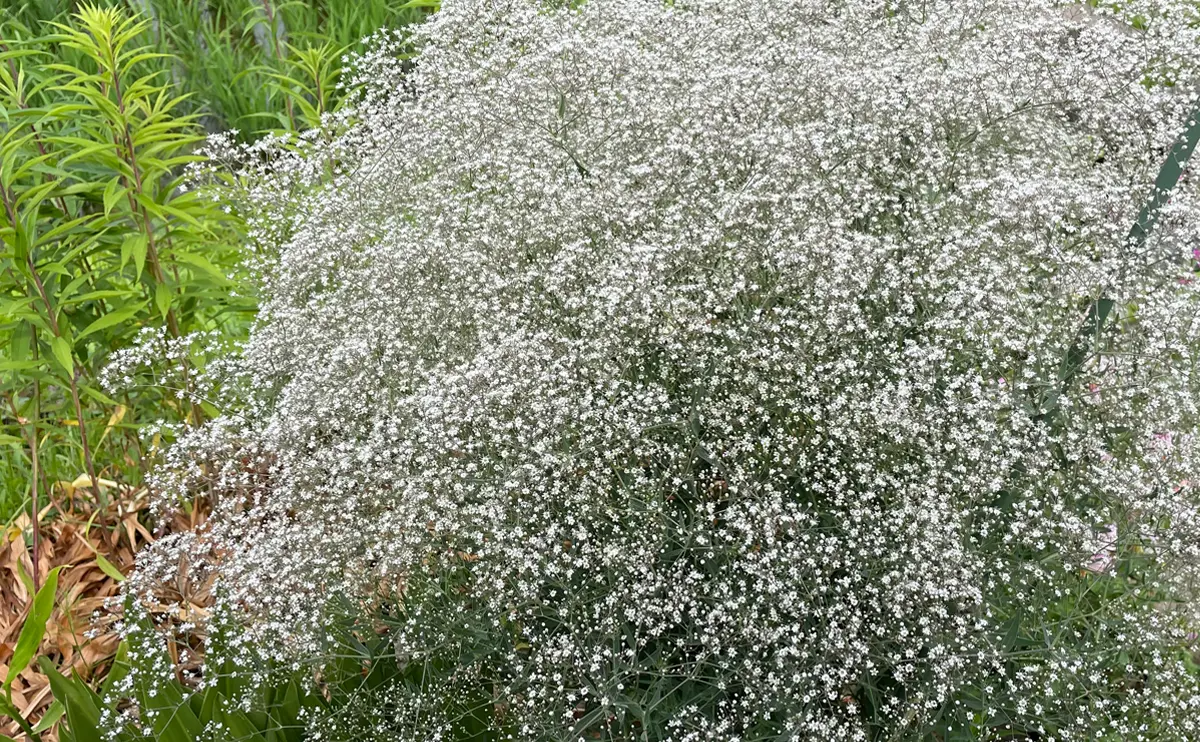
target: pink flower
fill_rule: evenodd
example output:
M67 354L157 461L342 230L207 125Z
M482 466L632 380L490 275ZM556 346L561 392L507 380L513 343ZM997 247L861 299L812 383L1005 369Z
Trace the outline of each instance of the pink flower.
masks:
M1118 536L1117 525L1113 523L1108 525L1106 530L1099 534L1095 553L1084 563L1083 568L1088 571L1095 573L1104 573L1110 570L1116 561L1116 544Z

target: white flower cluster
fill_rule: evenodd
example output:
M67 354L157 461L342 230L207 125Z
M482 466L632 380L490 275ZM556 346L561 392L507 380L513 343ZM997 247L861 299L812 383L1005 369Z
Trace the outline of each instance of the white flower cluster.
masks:
M485 724L513 739L832 740L921 739L1200 740L1200 679L1193 661L1200 568L1200 282L1196 281L1200 194L1185 176L1144 241L1127 239L1165 158L1194 113L1200 31L1192 2L1134 0L1114 10L1034 0L675 0L597 0L553 6L530 0L449 0L417 37L421 58L409 75L385 52L362 61L364 93L342 138L269 170L248 194L266 201L258 239L279 251L265 278L262 313L243 355L245 407L175 447L161 484L224 493L203 547L220 554L219 610L244 622L229 654L315 662L335 651L328 622L334 604L374 611L401 667L424 666L424 679L386 689L347 739L431 739L453 728L444 699L482 688ZM190 538L145 555L148 575L177 559ZM1094 299L1112 300L1113 314L1099 333L1084 322ZM1064 360L1076 342L1088 352L1078 371Z

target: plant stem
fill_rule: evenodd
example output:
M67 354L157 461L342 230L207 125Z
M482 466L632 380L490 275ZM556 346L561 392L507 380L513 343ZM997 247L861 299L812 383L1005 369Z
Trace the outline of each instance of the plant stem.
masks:
M1156 178L1151 196L1143 205L1126 239L1130 249L1142 247L1157 222L1160 210L1166 204L1200 142L1200 105L1188 116L1186 129L1174 142ZM1108 320L1117 303L1113 299L1103 296L1089 303L1087 316L1060 367L1059 375L1043 416L1053 423L1059 411L1058 401L1075 377L1092 355L1093 346L1098 345Z
M113 140L118 157L126 161L132 173L132 182L126 179L134 190L126 194L131 212L140 216L142 230L146 236L147 248L146 257L153 280L159 284L166 284L150 214L135 196L144 196L144 182L126 112L126 106L122 89L116 49L112 48L111 41L107 51L112 90L121 121L113 122ZM188 391L188 400L194 424L198 426L202 423L203 414L192 393L188 364L185 358L182 362L185 387ZM168 330L173 338L179 338L181 334L173 307L167 306L166 317ZM175 271L176 285L180 284L176 267Z
M39 578L38 565L40 561L40 528L39 515L40 509L39 494L39 480L40 470L37 433L40 420L40 379L34 379L34 405L30 428L29 441L32 465L31 490L32 553L33 567L31 571L35 595L39 587ZM38 357L37 330L35 326L32 330L32 349L35 361Z
M34 417L28 430L28 443L30 450L32 471L31 478L31 512L30 516L32 525L32 576L33 592L36 593L39 587L39 579L37 567L40 555L39 509L39 459L37 439L37 415L40 405L39 393L40 381L35 380L34 405ZM6 396L10 409L19 424L23 419L16 404L15 393ZM33 345L36 359L36 328L34 329Z
M72 366L68 371L69 384L80 434L86 472L89 478L96 501L102 506L106 504L95 471L80 400L78 387L79 367L74 360L72 351ZM27 259L28 268L47 312L50 327L56 338L63 337L51 302L30 255Z
M71 367L67 371L80 434L86 472L90 480L93 491L98 503L102 503L104 499L94 469L78 392L78 364L74 362L73 351ZM59 327L55 311L39 275L33 258L32 249L26 256L26 264L38 294L45 308L48 322L52 332L56 338L63 337ZM14 206L14 199L9 189L1 188L0 195L10 224L15 225L19 224Z
M10 698L0 697L0 710L12 717L17 724L25 733L31 742L41 742L41 738L34 730L32 725L21 715L19 710L12 703Z
M261 0L267 20L268 34L269 32L273 53L276 60L284 59L280 51L279 41L277 33L277 23L274 11L269 0ZM293 131L297 130L293 104L291 97L285 90L284 101L287 115Z

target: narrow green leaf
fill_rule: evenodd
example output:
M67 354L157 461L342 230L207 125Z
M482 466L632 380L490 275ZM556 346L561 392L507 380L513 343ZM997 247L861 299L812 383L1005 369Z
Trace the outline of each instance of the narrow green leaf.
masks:
M143 723L147 722L160 742L194 742L202 730L202 726L195 713L187 703L186 691L176 679L164 682L150 681L141 683L138 688L138 701Z
M122 176L114 176L108 183L104 191L103 198L105 216L108 216L117 202L123 197L126 189L121 187Z
M165 318L169 310L171 301L171 291L164 281L155 285L155 303L161 315Z
M124 307L106 314L91 323L76 337L77 341L93 333L125 322L139 313L145 307L146 301L138 304Z
M65 708L62 702L56 699L51 705L37 725L34 726L34 731L40 733L48 730L62 717L65 712Z
M1015 650L1019 642L1020 630L1023 614L1022 609L1017 609L1009 619L1004 623L1004 637L1001 645L1006 652L1011 652Z
M101 687L101 693L106 694L130 673L130 667L128 653L128 643L123 639L118 646L110 669Z
M135 292L128 290L111 289L109 290L101 290L84 293L64 301L60 301L60 305L65 305L82 303L99 299L105 299L117 297L125 297Z
M30 357L32 334L31 326L27 323L20 323L10 336L8 352L10 358L14 361L23 361Z
M61 259L53 262L45 263L38 265L38 270L43 276L50 275L55 275L70 276L74 274Z
M50 571L44 583L36 594L31 608L20 633L9 664L9 669L2 688L7 691L11 686L17 675L27 667L38 649L44 636L47 622L51 617L61 566Z
M166 219L161 205L148 196L143 193L135 193L134 197L138 204L142 206L145 211L157 219Z
M113 579L117 582L123 582L126 578L124 574L114 565L102 555L97 553L95 560L101 571Z
M98 697L82 681L75 677L68 679L59 673L52 662L46 656L39 659L40 667L49 680L54 697L65 704L68 725L73 736L82 742L98 742L103 739L99 730L101 711L101 707Z
M20 712L5 696L0 696L0 715L9 716L25 732L29 740L33 742L40 742L40 736L33 729L20 713Z
M86 273L75 278L55 295L56 304L60 305L65 301L71 298L75 293L88 279L88 275Z
M104 394L91 385L81 385L80 388L86 395L106 406L117 406L119 402Z
M177 261L189 264L207 272L223 281L227 278L225 274L203 255L177 250L172 253Z
M23 360L21 361L0 361L0 371L24 371L37 368L45 364L40 360Z
M136 269L137 280L140 281L144 266L147 250L147 239L144 233L135 233L125 236L121 246L121 269L132 259Z
M1174 143L1156 178L1151 196L1144 204L1126 239L1132 251L1143 245L1157 223L1162 206L1166 204L1200 142L1200 107L1196 107L1188 117L1186 130ZM1114 301L1106 297L1100 297L1090 303L1084 323L1060 365L1057 383L1050 391L1043 415L1053 422L1058 411L1057 398L1063 393L1090 356L1090 350L1097 345L1115 305Z
M56 359L69 375L74 375L74 363L71 345L65 338L58 336L53 338L51 345L51 349Z
M86 214L74 219L58 223L40 237L43 244L48 244L54 241L58 241L70 234L87 233L90 238L94 229L93 222L100 218L98 214ZM85 241L73 251L69 257L73 257L75 253L91 246L91 239Z
M262 723L256 723L252 717L232 704L228 704L228 708L222 710L222 720L236 739L252 742L266 742L260 730L267 726L268 719L262 719Z
M30 577L24 568L22 562L18 560L16 563L18 578L25 587L28 594L35 594L36 590Z

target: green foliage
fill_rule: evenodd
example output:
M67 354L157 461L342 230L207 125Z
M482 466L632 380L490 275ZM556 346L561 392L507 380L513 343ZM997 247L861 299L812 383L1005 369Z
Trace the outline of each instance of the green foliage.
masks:
M157 635L151 630L140 635L139 650L131 653L127 642L119 647L112 670L97 691L76 675L64 676L47 657L39 658L40 670L47 675L56 701L35 727L24 720L7 697L0 697L0 710L16 719L32 742L40 742L40 735L61 719L57 737L64 742L85 742L149 740L164 742L191 742L200 738L265 742L301 742L305 737L305 718L322 712L327 704L314 691L314 684L295 674L257 689L235 681L232 672L219 677L202 690L191 689L165 667L166 659ZM40 645L57 589L57 569L37 594L35 606L22 629L20 643L9 676L14 677L28 665L34 649L22 653L20 649ZM115 717L119 706L136 703L139 720L112 734L102 731L102 719ZM130 673L134 669L147 670L151 667L164 673Z
M188 392L202 361L186 351L193 332L214 332L232 338L243 334L254 305L237 282L241 263L240 222L206 194L185 187L187 166L204 160L196 151L207 132L236 127L245 139L266 131L311 129L342 102L342 58L380 28L418 21L434 6L397 0L327 0L303 3L268 0L29 0L0 10L0 522L45 503L51 491L106 500L110 483L139 484L161 441L144 430L158 419L193 425L218 411ZM43 660L56 700L40 723L21 728L32 741L63 717L62 740L99 740L100 717L114 710L115 699L132 700L145 712L147 736L163 740L191 740L215 724L230 738L281 742L301 739L301 709L316 710L324 702L296 677L255 692L246 711L238 704L250 691L227 676L198 693L178 679L115 690L133 661L123 652L103 687L95 690L78 677L65 677ZM139 380L130 394L113 395L101 383L101 371L148 329L184 348ZM11 662L11 677L29 663L43 635L57 580L56 570L39 592ZM3 698L1 712L20 718ZM147 737L132 730L121 740Z
M162 69L163 55L139 43L150 24L115 9L86 5L67 23L49 24L50 35L38 36L15 20L2 24L0 56L0 385L5 414L3 421L5 481L19 480L30 496L59 480L73 481L83 472L98 500L106 497L98 479L138 482L150 452L136 434L142 424L162 418L195 422L212 412L180 391L148 383L136 397L111 398L99 383L100 373L115 351L130 346L144 328L160 328L175 339L199 330L240 331L249 305L230 298L229 274L238 261L236 225L211 199L183 187L185 166L201 159L194 150L205 134ZM177 370L185 386L194 370L186 359Z
M17 675L28 666L44 637L46 624L51 615L61 567L54 568L48 575L45 582L37 592L25 622L20 633L10 661L6 677L3 683L3 688L6 693L11 692L11 686Z
M231 300L228 280L240 263L235 219L204 198L181 188L185 166L201 159L194 151L207 132L233 128L245 139L269 131L309 129L342 103L342 57L383 26L400 26L421 19L433 7L396 0L322 0L311 2L256 0L25 0L0 10L0 180L7 210L0 218L4 247L0 262L0 521L6 520L57 481L75 482L80 475L136 485L158 441L140 441L136 432L153 420L197 421L206 414L152 378L137 398L112 399L98 386L98 373L115 350L126 347L142 329L161 327L173 338L204 329L239 334L253 302ZM195 368L178 367L174 387L186 387Z
M36 593L31 607L19 634L2 686L4 695L0 699L0 710L15 719L32 741L39 739L38 734L41 730L31 727L23 718L12 702L12 684L18 675L28 667L44 637L47 623L51 616L61 567L57 567L48 574L46 581Z
M345 93L337 88L343 53L362 50L364 40L382 28L399 28L418 21L436 7L436 3L399 0L137 0L99 0L101 5L124 9L133 14L144 14L148 21L138 41L166 55L155 66L168 74L188 97L180 108L195 115L208 131L235 129L246 139L273 129L299 130L313 126L316 113L335 109ZM8 11L10 18L36 30L41 22L60 21L77 6L77 0L27 0Z
M156 683L151 687L145 683L134 684L134 699L146 722L135 727L128 727L113 735L100 732L100 719L115 713L118 697L109 684L98 694L77 677L68 678L57 672L50 662L43 662L43 669L49 676L54 695L65 706L66 722L60 729L60 739L66 742L100 742L104 740L149 740L163 742L191 742L201 738L212 739L243 740L247 742L299 742L304 739L304 714L319 710L323 703L318 696L304 689L298 677L252 695L249 711L238 702L243 697L230 695L219 681L202 691L192 691L174 677ZM122 662L128 663L128 655L124 653Z
M437 656L421 661L399 663L390 637L358 612L329 626L329 636L337 653L316 677L302 672L233 666L229 661L205 668L206 682L200 687L182 682L171 668L161 644L161 637L145 619L118 652L112 671L97 692L77 676L65 677L47 660L40 661L65 720L58 730L63 742L129 741L186 742L197 740L252 742L304 742L319 730L321 739L360 739L379 719L388 717L405 698L414 698L431 683L448 683L441 706L421 711L445 719L448 740L496 740L491 687L455 673L455 657ZM138 712L114 727L112 720L133 704ZM223 639L219 629L211 638L217 644Z
M192 742L208 730L212 739L247 740L257 742L299 742L303 739L304 715L322 710L324 701L312 692L312 683L305 684L297 675L255 690L233 680L233 673L220 677L199 692L185 685L166 668L166 659L158 635L143 623L137 652L131 653L127 641L119 647L112 669L97 692L75 674L65 677L46 656L39 658L40 669L48 678L56 701L35 727L24 719L11 701L10 681L28 666L42 640L54 603L60 568L54 569L38 592L21 632L0 696L0 711L16 720L31 742L40 742L40 736L62 718L57 737L65 742L96 742L116 740L157 740L163 742ZM118 704L136 703L140 720L112 735L102 732L102 719L116 716ZM131 673L134 668L164 670L162 677L147 672ZM211 735L214 730L223 730L224 737Z

